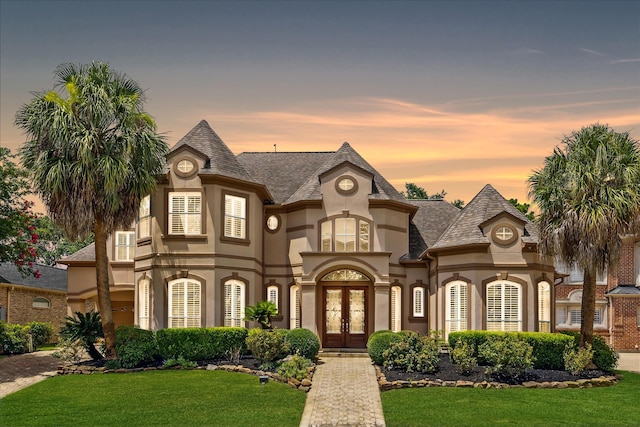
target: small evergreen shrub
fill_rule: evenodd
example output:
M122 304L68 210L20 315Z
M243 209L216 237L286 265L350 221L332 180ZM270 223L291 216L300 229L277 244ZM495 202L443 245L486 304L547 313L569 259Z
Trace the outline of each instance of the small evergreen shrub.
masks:
M511 378L517 376L522 373L527 369L531 369L534 363L533 350L532 346L525 341L512 334L506 334L502 337L494 337L481 344L478 350L478 354L482 359L487 361L489 366L486 371L487 374L495 374Z
M119 369L123 367L120 361L116 359L112 360L107 360L104 365L105 369L110 370L115 370Z
M619 356L615 350L610 346L606 342L600 335L594 335L592 343L593 357L593 362L598 369L609 372L613 371L617 365ZM575 345L578 346L580 341L580 333L575 331L564 331L561 333L573 337Z
M134 368L152 362L159 357L157 345L153 331L141 329L133 326L121 326L116 329L116 353L123 368Z
M27 330L23 326L16 324L10 324L0 320L0 344L4 354L21 354L26 352L28 343Z
M263 364L273 362L287 355L289 350L289 345L283 338L281 334L271 330L258 330L258 331L249 335L246 339L247 346L257 361Z
M280 377L282 379L286 381L290 378L294 378L299 381L303 380L307 375L307 367L311 366L312 362L309 359L295 353L289 360L285 360L280 366L277 371L277 373Z
M156 332L156 340L159 353L162 359L166 360L171 359L176 359L181 356L190 361L199 361L214 360L224 358L229 350L241 348L243 352L246 347L245 342L247 335L247 329L238 327L211 327L209 328L169 328L160 330Z
M593 356L592 344L587 344L586 347L577 347L573 344L569 344L565 350L564 355L564 361L565 369L575 375L581 374L589 365L592 362Z
M380 331L370 336L367 343L368 354L374 363L382 366L384 362L383 356L383 352L388 349L389 349L392 344L401 340L403 335L390 331Z
M452 351L451 356L453 363L456 364L456 370L463 375L470 375L478 366L477 360L474 356L474 350L469 342L463 341L458 341Z
M53 325L46 322L41 322L33 321L27 324L27 332L32 335L33 345L34 352L39 347L45 344L50 342L53 334Z
M72 340L68 338L60 338L58 345L58 350L53 353L52 356L60 359L67 362L75 363L81 360L84 354L85 349L84 344L81 340Z
M304 358L309 359L314 359L317 357L320 347L320 341L317 335L309 329L303 328L297 328L288 331L284 336L284 340L289 343L290 348L289 351L292 354L298 354Z
M383 351L384 367L400 369L409 372L431 373L436 371L438 360L439 362L439 345L437 341L429 337L420 337L417 333L403 334L401 340L392 344L388 349Z
M178 367L182 369L192 369L197 367L197 362L188 360L181 356L177 357L179 358L173 359L173 358L165 360L163 365L165 368Z

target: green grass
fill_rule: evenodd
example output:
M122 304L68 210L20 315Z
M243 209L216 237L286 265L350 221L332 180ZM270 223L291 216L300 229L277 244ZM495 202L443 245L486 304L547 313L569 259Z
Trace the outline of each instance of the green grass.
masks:
M68 375L53 377L0 399L0 426L65 426L138 425L167 427L192 425L205 426L299 426L307 395L286 385L271 381L262 389L256 376L222 371L182 370L165 370L125 374Z
M476 426L515 425L538 426L593 426L640 425L640 411L637 400L640 395L640 374L624 372L624 377L616 386L582 389L493 389L439 388L416 388L387 391L381 395L385 418L388 427L400 426L404 427L417 426L460 426L471 425Z

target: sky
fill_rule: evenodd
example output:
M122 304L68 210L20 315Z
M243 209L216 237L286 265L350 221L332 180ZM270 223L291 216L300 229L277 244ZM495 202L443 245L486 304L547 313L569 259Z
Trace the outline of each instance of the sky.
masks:
M324 2L120 1L0 1L0 145L16 151L26 139L13 124L15 112L32 98L32 92L54 89L54 71L60 63L103 61L139 82L146 91L145 109L155 118L159 129L171 146L204 118L234 153L256 151L336 151L345 140L400 191L408 181L424 187L429 194L445 189L447 200L463 199L466 203L489 182L506 198L528 199L526 179L567 135L593 123L602 123L640 140L640 1L520 1Z

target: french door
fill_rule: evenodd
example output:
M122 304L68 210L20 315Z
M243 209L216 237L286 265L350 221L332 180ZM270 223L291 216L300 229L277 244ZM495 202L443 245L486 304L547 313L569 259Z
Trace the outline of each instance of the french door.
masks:
M323 347L332 348L364 348L368 339L367 316L367 310L368 288L359 286L325 286L323 290Z

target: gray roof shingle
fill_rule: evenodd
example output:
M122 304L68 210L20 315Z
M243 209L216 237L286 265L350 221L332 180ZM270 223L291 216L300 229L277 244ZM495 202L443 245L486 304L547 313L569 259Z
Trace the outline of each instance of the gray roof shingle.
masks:
M62 258L59 262L65 264L68 262L90 262L96 260L95 249L95 243L91 243L91 244L83 248L68 256Z
M67 292L67 270L50 266L42 265L35 265L34 270L38 270L42 277L36 278L32 275L23 277L15 265L10 262L4 262L0 264L0 283L12 284L26 286L41 289L62 291Z
M632 284L620 284L606 293L606 295L635 295L640 296L640 288Z
M417 259L427 249L435 244L438 239L460 212L460 209L441 199L430 199L426 200L418 199L408 199L407 202L419 208L415 214L410 224L409 233L409 254L404 258Z
M485 236L479 225L505 212L524 222L525 235L521 239L526 243L538 243L538 233L534 225L518 210L488 183L460 212L457 217L453 220L431 249L440 249L480 243L489 243L489 236Z

